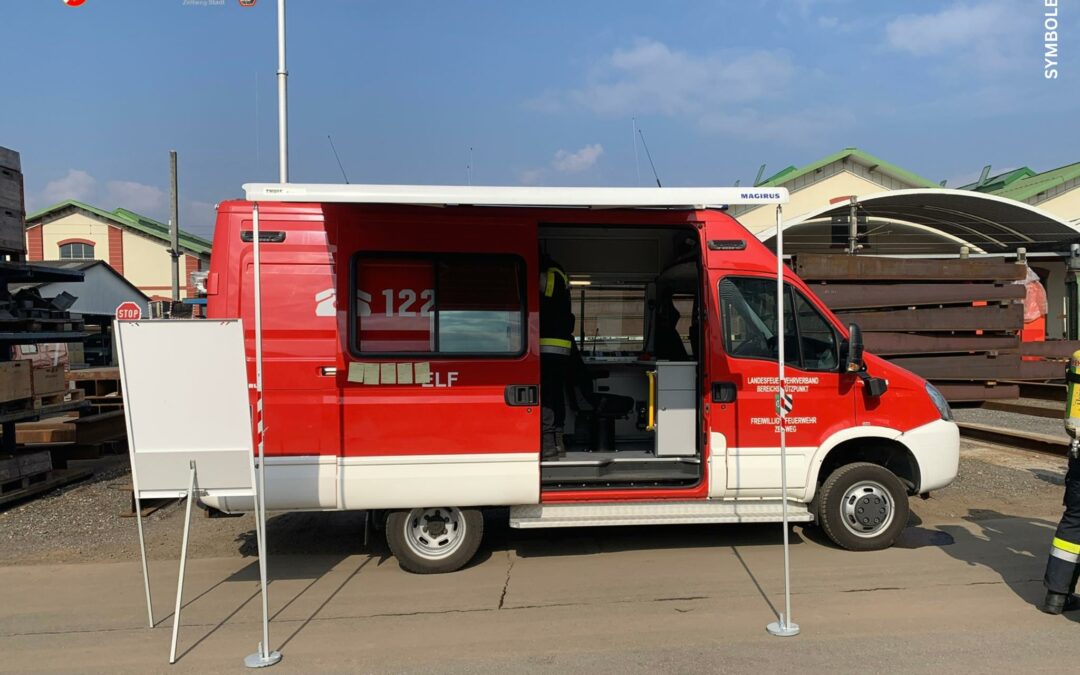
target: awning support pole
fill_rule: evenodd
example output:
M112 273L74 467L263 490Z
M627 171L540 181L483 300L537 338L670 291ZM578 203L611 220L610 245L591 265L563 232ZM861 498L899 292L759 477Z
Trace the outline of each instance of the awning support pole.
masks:
M279 651L271 651L269 647L269 622L267 580L267 561L265 489L265 462L263 388L263 367L261 273L261 259L259 206L256 202L253 206L252 230L253 252L253 269L255 368L255 410L258 460L258 483L255 508L257 545L258 549L262 608L262 639L256 652L245 658L245 666L252 668L266 667L278 663L282 656Z
M784 563L785 611L778 620L767 625L767 631L774 636L788 637L798 635L800 630L798 625L791 620L790 567L789 544L788 499L786 468L786 432L787 398L785 390L785 328L784 323L785 293L783 251L782 207L777 204L776 215L777 303L778 389L776 404L779 431L781 470L782 516Z

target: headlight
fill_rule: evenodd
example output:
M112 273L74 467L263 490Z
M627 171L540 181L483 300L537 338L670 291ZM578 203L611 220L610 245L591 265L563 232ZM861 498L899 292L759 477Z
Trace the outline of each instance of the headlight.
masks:
M946 399L940 391L930 383L926 383L926 391L928 395L933 402L943 420L953 421L953 416L950 407Z

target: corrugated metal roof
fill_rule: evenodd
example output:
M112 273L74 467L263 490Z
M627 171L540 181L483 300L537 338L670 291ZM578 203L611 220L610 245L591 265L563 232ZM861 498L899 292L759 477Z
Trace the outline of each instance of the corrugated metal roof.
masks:
M1080 162L1021 178L1010 182L998 189L989 190L989 192L998 196L1011 198L1020 201L1026 201L1058 185L1080 178Z
M103 260L51 260L49 261L34 261L34 265L70 270L80 271L85 273L92 268L101 267L103 272L120 284L129 289L133 296L148 302L148 297L133 284L114 269ZM16 292L24 288L40 288L55 285L59 288L67 289L69 281L47 281L13 284L9 286L9 291ZM74 288L70 292L78 297L82 295L77 289L83 288L88 278L85 277L74 284Z
M1020 179L1036 175L1036 173L1027 166L1009 170L989 177L983 183L975 182L961 186L957 189L972 190L993 193L1003 188Z

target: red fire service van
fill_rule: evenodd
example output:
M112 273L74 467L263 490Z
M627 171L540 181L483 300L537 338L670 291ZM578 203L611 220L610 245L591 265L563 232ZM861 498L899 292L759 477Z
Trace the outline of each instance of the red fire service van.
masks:
M481 543L484 507L507 507L514 528L648 524L780 522L782 514L779 427L776 256L725 211L726 204L777 204L788 199L785 189L689 188L523 188L257 184L245 186L247 200L220 203L206 288L209 318L242 318L247 333L249 365L254 369L253 219L259 218L267 509L274 510L368 510L383 522L389 546L405 569L422 573L453 571L468 562ZM863 351L858 326L843 326L799 278L785 268L784 313L785 389L793 401L785 422L789 519L817 523L838 546L857 551L890 547L908 520L908 498L947 486L958 473L959 436L946 401L926 380ZM564 378L564 424L559 453L541 454L541 298L555 283L554 274L571 289L573 338ZM226 512L248 511L252 500L205 499Z

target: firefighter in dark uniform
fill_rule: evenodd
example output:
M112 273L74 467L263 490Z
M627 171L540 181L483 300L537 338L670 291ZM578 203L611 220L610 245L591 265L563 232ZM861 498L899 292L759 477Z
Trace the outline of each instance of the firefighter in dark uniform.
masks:
M565 454L563 435L566 411L565 402L566 381L573 336L574 317L571 310L571 301L568 278L564 270L544 253L541 258L540 296L541 407L542 411L542 458L551 458Z
M1065 483L1064 513L1053 538L1044 580L1047 590L1046 597L1040 608L1044 612L1055 614L1080 609L1080 600L1074 594L1080 574L1080 459L1074 453L1070 457Z
M1042 611L1053 614L1080 609L1080 598L1074 595L1080 573L1080 455L1080 381L1080 350L1072 355L1066 378L1068 386L1065 419L1065 428L1072 438L1069 453L1068 468L1065 479L1064 512L1052 541L1044 579L1047 591L1045 600L1039 607Z

